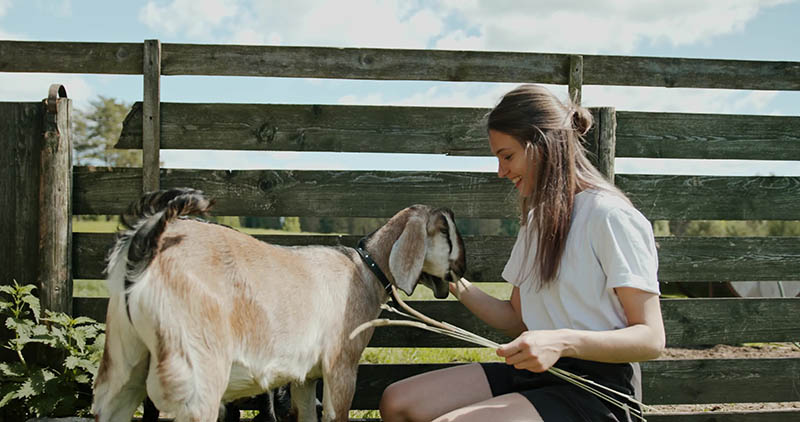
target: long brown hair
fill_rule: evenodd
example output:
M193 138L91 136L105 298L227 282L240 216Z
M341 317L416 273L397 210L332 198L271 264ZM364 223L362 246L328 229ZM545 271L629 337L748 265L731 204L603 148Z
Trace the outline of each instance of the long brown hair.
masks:
M588 110L569 101L565 104L558 100L552 93L542 86L525 84L507 93L488 115L487 129L501 132L513 137L524 147L529 164L528 169L538 168L537 181L529 197L520 192L521 220L521 231L528 221L528 215L532 210L534 227L537 237L537 250L533 266L524 265L530 270L538 272L541 287L555 280L566 243L570 225L575 195L584 189L599 189L609 191L624 197L622 193L604 178L588 159L581 141L592 125L592 115ZM527 177L533 177L533 171L529 171Z

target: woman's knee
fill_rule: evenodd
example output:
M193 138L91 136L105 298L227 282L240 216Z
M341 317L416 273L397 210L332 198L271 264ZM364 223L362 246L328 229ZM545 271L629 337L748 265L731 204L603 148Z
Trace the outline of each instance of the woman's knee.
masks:
M411 421L409 397L406 385L403 381L398 381L388 386L383 393L379 404L379 408L382 419L387 422L398 422Z

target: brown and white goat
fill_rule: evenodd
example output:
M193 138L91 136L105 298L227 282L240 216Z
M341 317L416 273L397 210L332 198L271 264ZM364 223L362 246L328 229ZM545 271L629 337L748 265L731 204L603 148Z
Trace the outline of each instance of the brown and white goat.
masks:
M131 228L119 237L107 263L107 280L110 293L105 350L95 382L93 409L97 421L128 421L147 393L161 411L173 413L176 421L215 421L220 403L254 395L291 382L292 406L300 421L316 420L315 397L317 379L323 379L323 420L346 421L354 392L359 358L373 332L369 329L351 341L347 336L362 323L377 317L389 295L354 248L313 246L285 247L269 244L224 226L181 217L206 213L212 204L197 190L175 189L148 194L132 205L124 220ZM457 281L465 271L464 247L450 211L417 205L402 210L364 240L364 248L396 287L411 295L418 281L432 288L437 298L448 296L447 281Z

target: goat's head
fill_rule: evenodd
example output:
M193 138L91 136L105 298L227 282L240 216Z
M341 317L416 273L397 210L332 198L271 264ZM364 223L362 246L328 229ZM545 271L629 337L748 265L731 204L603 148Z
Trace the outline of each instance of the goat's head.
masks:
M435 209L422 205L415 205L401 212L407 219L404 229L392 247L389 259L389 268L395 281L396 286L408 294L412 294L417 283L421 283L432 290L436 298L446 298L449 292L448 282L460 280L466 269L466 262L464 244L455 224L452 210L443 208Z

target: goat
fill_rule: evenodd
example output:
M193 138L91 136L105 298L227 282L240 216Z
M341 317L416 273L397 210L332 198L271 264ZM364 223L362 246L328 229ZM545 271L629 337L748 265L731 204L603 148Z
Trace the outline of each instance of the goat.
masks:
M306 246L288 247L269 244L225 226L187 218L206 214L213 204L197 190L183 188L149 193L130 206L122 221L130 228L120 234L110 254L106 271L110 296L106 320L107 328L104 352L94 384L93 412L97 421L128 421L147 393L159 410L174 414L176 421L215 421L220 403L250 396L290 383L292 409L300 421L316 420L315 400L317 379L323 379L323 421L346 421L354 393L358 360L373 332L367 330L351 341L347 337L357 326L378 316L389 295L379 280L382 269L388 269L383 279L410 295L419 281L433 290L435 298L448 296L448 281L457 281L466 269L464 245L450 210L417 205L402 210L359 243L361 250L345 247Z

